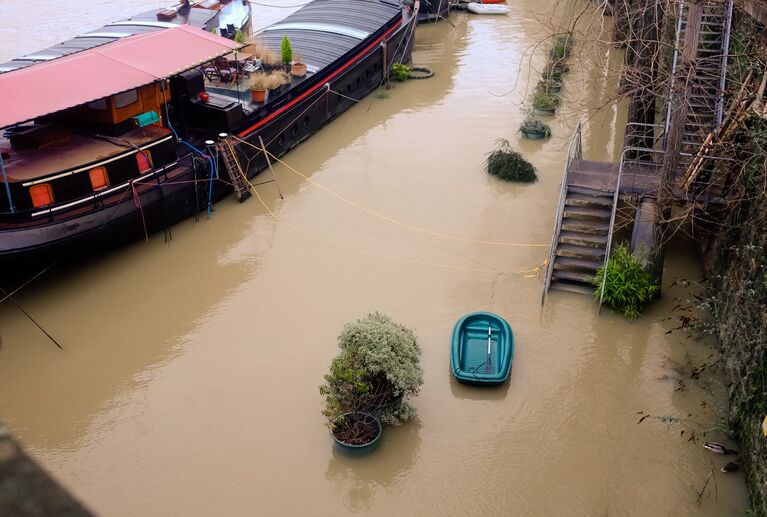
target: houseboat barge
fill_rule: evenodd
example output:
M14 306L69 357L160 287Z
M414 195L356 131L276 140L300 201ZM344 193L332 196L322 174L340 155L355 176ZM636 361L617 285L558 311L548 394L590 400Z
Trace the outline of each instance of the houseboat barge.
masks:
M239 176L251 178L268 166L268 155L281 156L382 84L392 63L409 61L419 4L404 6L389 0L316 0L254 36L260 46L278 54L282 40L286 35L306 65L306 74L271 92L265 102L253 102L246 84L264 67L240 43L211 34L198 26L166 23L110 26L84 36L88 45L60 44L59 49L73 50L66 55L16 66L13 61L0 67L0 128L4 129L0 142L0 262L15 262L35 258L56 258L75 252L90 252L113 244L141 238L207 208L234 190L241 200L249 196L248 185ZM223 59L230 76L214 64L235 51L235 60ZM99 37L109 41L91 45Z

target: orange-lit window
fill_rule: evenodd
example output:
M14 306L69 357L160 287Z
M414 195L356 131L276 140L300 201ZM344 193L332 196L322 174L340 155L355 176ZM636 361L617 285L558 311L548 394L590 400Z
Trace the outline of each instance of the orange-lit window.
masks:
M39 184L29 188L29 190L33 206L36 208L49 205L53 203L53 192L50 184Z
M105 167L96 167L89 171L90 180L93 190L96 191L104 189L109 186L109 182L106 169Z
M152 169L152 160L150 151L146 150L137 153L136 156L139 172L142 174L147 172Z

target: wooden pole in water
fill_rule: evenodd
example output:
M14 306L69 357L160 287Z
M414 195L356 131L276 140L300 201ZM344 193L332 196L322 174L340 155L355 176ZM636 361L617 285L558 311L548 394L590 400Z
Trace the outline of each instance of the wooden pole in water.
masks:
M274 182L281 199L284 199L283 194L282 196L281 190L277 181L275 173L273 169L269 154L266 149L265 145L261 136L259 134L259 141L261 145L262 151L264 152L267 162L269 168L272 174Z

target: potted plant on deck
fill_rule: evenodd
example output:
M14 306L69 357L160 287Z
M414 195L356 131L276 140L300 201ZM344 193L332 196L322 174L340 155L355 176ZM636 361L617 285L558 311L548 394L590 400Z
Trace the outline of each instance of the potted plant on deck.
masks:
M345 326L338 339L341 352L331 363L330 371L325 377L325 382L320 388L320 392L325 398L325 407L323 411L334 439L338 445L347 450L372 447L381 435L375 429L382 424L397 425L414 416L415 412L406 399L417 394L423 382L423 374L420 364L421 349L412 330L394 322L388 316L375 312L365 318Z
M291 76L282 70L275 71L268 74L266 84L269 94L270 99L284 93L291 81Z
M291 65L293 58L293 52L291 43L287 35L283 35L283 38L281 42L281 60L286 72L290 72Z
M541 91L537 91L533 93L532 104L536 113L544 115L554 115L557 107L558 107L560 100L558 96Z
M522 123L519 128L525 138L532 139L541 139L551 137L551 131L550 126L537 119L528 116Z
M298 54L296 54L292 61L291 68L291 75L295 77L304 77L307 72L307 65L303 62L302 57Z
M251 101L254 103L263 103L266 99L266 93L272 80L270 78L268 74L262 72L258 72L251 75L250 80L249 87L251 94Z

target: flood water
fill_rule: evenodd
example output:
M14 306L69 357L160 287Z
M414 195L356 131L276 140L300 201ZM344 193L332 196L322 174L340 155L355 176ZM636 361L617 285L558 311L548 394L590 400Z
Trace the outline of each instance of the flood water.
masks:
M670 288L642 319L631 323L605 310L600 317L588 296L554 292L540 309L541 280L533 271L547 256L567 141L577 121L614 94L619 51L602 48L600 61L572 65L563 95L564 109L551 121L554 137L547 142L522 140L517 132L531 66L540 69L544 53L526 54L544 35L548 3L514 0L510 17L479 17L456 12L449 23L418 27L413 61L436 71L435 78L398 84L384 99L371 95L284 158L307 180L279 165L276 170L284 201L271 183L258 188L274 217L254 197L241 205L231 197L217 205L211 219L189 220L174 227L168 244L161 234L109 254L52 271L16 297L63 345L60 351L9 303L0 305L0 416L34 456L98 513L106 515L584 515L735 515L748 504L742 475L718 473L723 461L687 438L713 427L721 404L692 383L680 391L673 365L686 360L703 361L712 350L669 330L676 324L666 318L683 288ZM424 387L414 402L419 418L401 427L386 429L379 450L365 458L350 458L335 451L322 417L318 386L337 350L335 339L343 324L377 309L416 329L423 351ZM511 382L496 390L457 385L448 370L451 326L462 314L485 309L505 316L515 332L516 348ZM106 0L80 3L36 2L34 36L42 46L163 2ZM498 137L507 138L539 168L539 181L530 185L506 184L487 177L481 169L485 155ZM589 159L615 160L626 115L619 106L609 106L588 120L583 149ZM27 45L13 31L30 27L29 10L22 19L10 2L0 3L0 19L19 20L0 27L3 59L23 53ZM700 271L692 243L681 243L670 252L664 281L695 277ZM254 8L257 18L277 20L290 10ZM698 496L712 470L716 472L699 503ZM366 209L360 209L320 188L318 184ZM706 439L724 439L714 431Z

